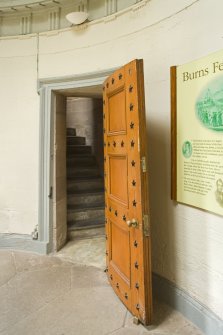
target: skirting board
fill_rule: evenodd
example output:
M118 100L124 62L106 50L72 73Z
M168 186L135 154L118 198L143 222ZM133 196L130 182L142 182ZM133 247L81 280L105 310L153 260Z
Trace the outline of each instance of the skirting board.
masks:
M176 310L178 311L199 328L207 335L223 335L223 321L210 310L205 306L200 303L193 298L185 291L177 287L173 283L166 279L158 275L153 273L153 293L156 298L166 303Z
M13 249L17 250L34 252L42 254L47 254L48 250L48 244L49 243L36 240L32 240L30 236L29 235L13 234L0 234L0 249Z

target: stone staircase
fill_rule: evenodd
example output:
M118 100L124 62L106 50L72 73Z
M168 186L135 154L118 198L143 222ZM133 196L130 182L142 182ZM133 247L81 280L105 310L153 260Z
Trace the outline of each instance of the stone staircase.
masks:
M68 228L68 235L73 233L72 231L81 229L103 227L105 219L104 214L104 188L103 179L100 175L98 167L96 162L96 158L92 155L92 150L91 146L86 145L86 141L85 137L76 136L76 130L73 128L67 128L67 206Z

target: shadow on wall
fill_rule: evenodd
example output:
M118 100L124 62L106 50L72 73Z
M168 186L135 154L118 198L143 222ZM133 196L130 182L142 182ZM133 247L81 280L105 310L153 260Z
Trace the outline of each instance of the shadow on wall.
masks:
M204 281L202 277L202 271L204 276L204 269L202 269L207 260L207 236L205 225L203 230L199 232L199 226L196 221L195 210L188 206L178 204L171 200L171 148L170 127L156 123L150 121L147 125L149 162L149 183L150 205L152 232L152 268L154 275L154 296L170 304L175 308L188 315L194 311L182 311L182 306L179 306L182 302L177 295L174 287L170 290L171 283L175 284L189 300L196 292L196 288L205 285L205 291L208 292L209 288L208 280ZM160 276L168 280L170 283L161 288L157 286L157 282L162 283L156 275ZM201 236L201 244L198 243L199 236ZM201 264L197 264L197 259L200 259Z
M152 231L152 257L153 271L158 274L174 281L175 281L175 264L176 258L174 246L175 235L174 226L175 226L173 213L171 212L170 187L170 156L170 140L167 138L166 131L160 124L150 124L147 125L148 132L149 154L149 165L150 169L149 182L150 204Z

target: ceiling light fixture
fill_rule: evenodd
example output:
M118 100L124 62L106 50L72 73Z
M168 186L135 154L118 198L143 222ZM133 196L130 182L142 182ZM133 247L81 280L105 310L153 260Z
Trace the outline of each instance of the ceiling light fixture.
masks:
M89 15L89 13L80 11L81 12L73 12L69 13L66 15L66 19L71 23L75 25L78 25L84 23L87 19Z

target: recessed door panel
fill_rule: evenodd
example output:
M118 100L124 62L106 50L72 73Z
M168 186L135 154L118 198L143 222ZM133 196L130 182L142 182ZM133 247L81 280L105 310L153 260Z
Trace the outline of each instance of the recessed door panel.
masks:
M110 185L109 189L110 191L110 195L120 201L126 206L128 205L128 190L127 169L127 157L125 156L113 155L109 157L109 177ZM120 187L120 183L121 185L123 187Z
M115 132L122 132L126 130L126 120L125 99L125 93L124 89L123 89L114 94L109 96L108 101L109 107L108 124L108 128L110 133Z
M125 281L129 283L130 279L130 266L129 262L130 254L130 242L129 229L124 228L121 224L115 223L111 221L110 223L111 227L111 261L113 264L114 269L116 270ZM119 243L120 238L122 240L122 244Z

